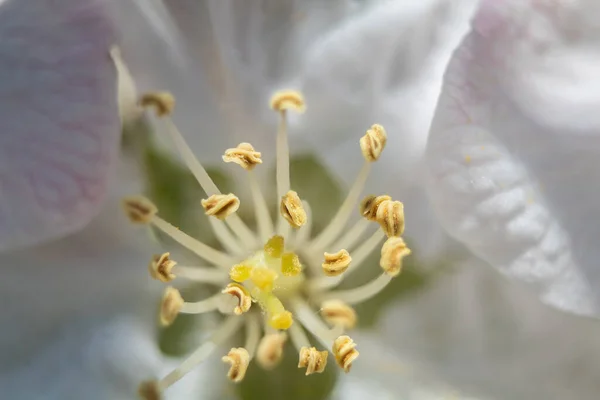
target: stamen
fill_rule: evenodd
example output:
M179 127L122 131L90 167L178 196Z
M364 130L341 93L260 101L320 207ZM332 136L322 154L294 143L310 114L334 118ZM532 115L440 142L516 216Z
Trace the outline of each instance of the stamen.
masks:
M157 207L148 199L142 196L130 196L123 198L122 205L126 215L132 223L143 224L148 224L156 214L158 211Z
M322 373L325 369L327 363L328 355L328 351L319 351L314 347L304 347L300 350L298 368L306 368L306 376L310 375L314 373Z
M171 272L176 277L186 279L197 282L221 285L228 281L228 276L222 270L218 270L210 267L183 266L177 265L173 267Z
M280 209L280 213L288 222L293 228L298 228L305 224L307 217L302 205L302 203L298 195L295 191L289 191L281 198Z
M223 221L213 218L208 218L209 223L210 223L216 238L217 238L226 251L232 254L241 255L246 253L246 250L242 248L237 237L235 237L232 233L227 227Z
M352 248L364 233L370 224L368 220L364 219L360 219L336 242L330 248Z
M172 287L167 287L164 292L160 308L159 319L161 326L167 326L173 323L179 313L184 305L184 301L179 291Z
M353 362L359 356L359 352L355 349L356 345L350 337L344 335L337 338L334 342L332 350L338 364L347 374L350 370Z
M146 400L159 400L162 398L161 394L161 390L158 381L154 380L146 381L140 383L138 389L138 394L141 399Z
M380 125L374 124L366 133L360 140L360 146L364 157L368 162L372 162L378 160L384 148L387 141L387 135L385 129Z
M159 117L163 117L171 114L174 108L175 104L175 99L171 93L165 92L150 92L143 95L138 103L145 108L153 107L157 116Z
M251 313L246 315L246 339L245 346L251 359L253 358L258 348L260 354L259 340L260 342L260 332L261 334L259 315L255 313Z
M222 157L223 161L227 163L233 162L239 165L243 168L248 171L252 170L256 165L262 163L261 154L260 152L255 151L254 147L249 143L241 143L235 148L227 149Z
M299 353L303 347L310 347L310 342L304 330L300 324L293 324L288 331L289 332L292 343Z
M218 293L206 299L195 302L184 302L179 312L187 314L200 314L208 312L215 310L219 307L219 303L222 302L223 298L221 293Z
M386 273L384 273L372 281L362 286L352 289L327 292L319 297L321 300L336 299L343 301L349 304L356 304L367 300L381 292L393 278Z
M328 276L338 276L347 270L352 260L350 255L346 249L342 249L335 253L331 254L326 252L324 254L324 263L322 264L323 272Z
M148 266L149 271L152 278L160 281L165 283L170 281L174 279L176 275L172 271L173 268L177 263L169 258L171 253L167 252L160 255L154 255L151 261Z
M293 90L282 90L284 91L279 91L273 94L270 101L270 105L272 109L280 112L284 111L291 110L295 111L299 113L303 113L306 109L305 101L301 93Z
M267 370L273 369L274 367L278 365L282 358L284 345L287 339L287 333L279 332L265 335L260 342L257 353L257 361L261 367Z
M307 201L303 200L302 202L306 215L306 223L296 231L296 235L292 238L292 242L289 246L293 249L301 248L306 244L310 237L312 226L312 216L310 207Z
M411 254L411 250L406 245L404 241L401 237L397 237L391 236L383 245L381 251L380 265L384 271L386 273L391 277L395 277L400 274L402 267L402 262L403 258Z
M252 303L252 299L249 292L247 290L243 285L236 283L229 283L221 293L228 294L237 298L238 300L238 305L235 307L234 312L236 315L240 315L246 312L250 309Z
M249 173L249 180L251 192L252 194L260 238L264 242L273 234L274 230L273 224L266 201L254 173Z
M228 372L228 377L232 382L238 383L242 381L244 377L248 367L250 361L250 357L248 351L243 348L232 348L226 356L222 357L222 361L230 364L230 368Z
M404 213L404 207L402 202L388 200L381 203L377 210L376 219L388 237L399 236L403 234L405 226Z
M243 321L243 319L236 316L231 316L212 334L210 340L202 345L184 361L181 365L159 381L159 386L161 391L166 389L187 374L190 370L210 356L210 355L216 347L225 342L236 332Z
M300 274L302 270L302 266L300 262L299 258L296 254L292 252L288 252L283 254L281 258L281 268L283 276L296 276Z
M389 195L384 195L376 196L370 195L365 197L362 201L360 205L360 213L366 220L373 221L377 221L377 212L380 206L383 202L389 200L393 200Z
M320 312L323 319L333 327L340 326L345 330L352 329L356 325L357 317L355 310L350 306L342 301L338 300L329 300L322 303Z
M213 195L208 198L201 201L202 206L205 210L205 214L208 216L213 216L220 220L224 220L231 214L236 212L239 208L240 202L238 197L231 193L226 195Z
M306 302L297 297L292 300L292 306L295 315L305 328L315 336L324 346L329 346L338 335L333 331L328 329L322 320L315 315L313 311Z

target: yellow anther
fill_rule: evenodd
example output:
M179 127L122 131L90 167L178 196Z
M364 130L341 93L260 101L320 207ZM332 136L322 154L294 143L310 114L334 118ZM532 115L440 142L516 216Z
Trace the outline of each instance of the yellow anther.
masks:
M253 268L254 267L242 264L237 264L231 268L229 273L230 279L236 282L243 282L249 279Z
M121 201L125 212L130 221L134 223L143 224L149 223L157 212L157 207L148 199L142 196L133 196L129 197L126 197Z
M402 269L402 264L403 258L411 254L411 250L406 245L404 241L401 237L389 237L383 245L381 251L380 265L385 272L387 274L392 277L399 275Z
M162 399L160 386L156 380L152 380L150 381L145 381L141 383L138 387L138 394L141 399L146 400L158 400Z
M146 108L153 107L157 116L162 117L171 114L174 108L175 104L175 99L171 93L165 92L152 92L144 94L141 98L139 102L142 107Z
M286 330L290 328L293 323L293 317L290 311L285 311L280 313L270 315L269 320L269 325L275 329L282 330Z
M252 301L250 294L245 287L240 284L236 283L229 283L222 291L223 294L228 294L237 298L239 304L234 308L234 312L236 315L240 315L246 312L250 309Z
M292 252L288 252L283 254L281 258L281 271L284 276L296 276L300 274L302 270L302 266L300 262L299 258L296 254Z
M301 93L293 90L285 90L283 91L279 91L273 94L270 101L270 107L277 111L284 111L291 110L295 111L299 113L303 113L306 108L304 99Z
M173 323L181 309L184 303L184 301L179 291L172 287L167 287L164 292L161 304L160 309L159 319L162 326L167 326Z
M336 253L324 253L324 263L321 265L326 276L337 276L341 274L347 270L350 264L352 259L350 255L347 250L342 249Z
M378 208L376 218L382 229L388 237L399 236L403 234L405 226L404 211L403 202L387 200L382 202Z
M284 248L284 240L283 236L276 235L270 238L264 246L264 252L269 256L275 258L281 258Z
M353 362L359 355L359 352L355 349L356 345L350 337L344 335L338 337L334 342L332 349L332 353L334 354L337 363L346 373L349 372Z
M205 210L205 214L209 216L213 216L221 220L223 220L233 213L237 211L239 207L240 203L238 197L231 193L227 194L213 195L208 198L201 201L202 206Z
M260 289L264 291L270 292L273 288L274 282L278 277L276 272L268 268L260 267L256 267L251 270L250 277L253 284Z
M376 219L377 211L379 207L384 201L391 200L391 197L387 195L375 196L372 195L365 197L362 201L360 205L360 212L362 216L371 221L375 221Z
M154 255L151 261L148 266L149 271L152 278L159 280L166 283L174 279L175 275L171 272L172 268L176 265L176 262L170 259L170 254L171 253L167 252L160 255Z
M309 348L307 347L302 347L300 351L299 358L298 368L306 368L306 376L310 375L314 373L322 373L326 367L328 356L328 351L319 351L314 347Z
M386 144L387 139L387 135L385 129L380 125L374 124L366 133L360 140L360 145L362 153L365 159L370 162L376 161L380 156Z
M339 300L329 300L322 303L320 312L322 317L332 326L341 326L345 329L351 329L356 325L357 317L355 310L350 306L344 302Z
M228 377L232 382L238 383L243 380L247 370L250 361L250 357L248 351L244 348L232 348L226 356L222 357L222 361L230 364L230 368L228 372Z
M283 354L283 348L287 338L287 333L278 332L280 333L268 334L262 338L257 350L256 357L259 364L265 369L272 369L280 362Z
M233 162L239 165L246 170L251 170L258 164L262 163L261 157L261 153L256 151L253 146L249 143L241 143L235 148L227 149L222 157L223 161L228 163Z
M280 206L280 210L281 214L289 223L293 228L298 228L305 224L307 219L306 213L304 209L301 201L296 191L290 191L282 197Z

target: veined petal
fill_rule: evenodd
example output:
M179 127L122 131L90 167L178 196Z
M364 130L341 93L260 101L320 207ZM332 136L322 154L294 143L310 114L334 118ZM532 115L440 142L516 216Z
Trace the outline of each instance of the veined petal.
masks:
M115 68L109 56L109 48L115 40L102 0L77 0L55 2L6 0L0 4L0 92L4 98L0 117L3 127L0 136L0 250L37 243L47 239L64 235L80 228L96 214L105 194L109 177L117 155L120 131L116 89Z
M475 253L506 274L530 283L539 293L543 301L565 310L588 315L599 313L598 299L594 293L600 279L600 271L597 267L600 250L596 243L600 228L593 222L600 217L598 198L600 139L595 109L600 108L600 98L594 101L596 82L591 78L589 88L570 68L586 71L598 64L592 62L600 53L585 44L599 39L583 15L595 11L591 2L553 3L509 1L501 3L484 2L474 23L475 29L463 42L451 61L432 128L427 154L430 176L429 189L439 215L448 231ZM556 60L556 53L566 58Z

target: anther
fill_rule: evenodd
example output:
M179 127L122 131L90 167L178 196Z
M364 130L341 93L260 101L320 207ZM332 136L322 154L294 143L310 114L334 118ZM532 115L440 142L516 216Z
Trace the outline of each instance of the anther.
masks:
M376 218L382 229L388 237L399 236L403 234L405 226L404 213L404 204L398 201L386 200L381 203L378 208Z
M132 196L123 198L122 203L125 213L131 222L139 224L146 224L150 222L152 218L158 211L157 207L148 199L142 196Z
M183 306L184 302L183 298L178 290L172 287L167 287L164 292L160 308L160 322L162 326L167 326L173 323L180 311Z
M273 94L271 98L270 103L271 108L277 111L282 111L293 110L299 113L303 113L306 108L304 100L302 94L296 91L292 90L287 90L283 91L279 91Z
M171 272L173 268L176 264L176 262L170 259L170 252L166 252L160 255L154 255L151 261L148 266L149 271L152 278L158 280L165 283L171 281L175 278L175 274Z
M374 221L377 219L376 216L380 205L384 202L391 199L391 197L387 195L383 195L377 196L369 195L363 199L360 205L360 212L363 217L370 221Z
M265 335L261 340L257 350L256 358L258 363L265 369L272 369L280 362L283 354L283 348L287 338L287 333L274 333Z
M409 255L411 251L406 245L404 241L401 237L389 237L383 245L381 251L380 265L387 275L394 277L400 274L402 267L403 258Z
M305 224L307 219L306 213L304 209L301 201L296 191L288 191L287 194L282 197L280 206L280 210L281 214L289 223L293 228L298 228Z
M256 151L250 143L241 143L235 148L227 149L222 157L223 161L228 163L233 162L239 165L246 170L251 170L258 164L262 164L261 153Z
M385 129L380 125L374 123L366 133L360 140L360 145L362 153L365 159L370 162L376 161L380 156L386 144L387 139L387 135Z
M352 260L350 255L347 250L342 249L336 253L324 253L324 263L321 265L326 276L336 276L340 275L347 270Z
M237 298L238 300L238 305L234 309L234 314L239 315L246 312L250 309L252 300L250 294L245 287L237 283L229 283L222 291L223 294L228 294Z
M233 213L237 211L239 207L240 203L238 197L231 193L229 194L223 194L213 195L208 198L201 201L202 206L205 210L205 214L208 216L213 216L221 220L223 220Z
M228 372L228 377L232 382L238 383L243 380L250 361L250 357L247 350L243 348L232 348L226 356L222 357L222 361L230 364L230 368Z
M158 400L162 399L160 386L156 380L151 380L149 381L145 381L141 383L138 387L138 394L141 399L146 400Z
M359 352L355 349L356 345L350 337L344 335L338 337L334 342L332 349L334 355L337 363L346 373L349 372L353 362L359 355Z
M175 99L171 93L165 92L151 92L145 94L141 97L139 102L142 107L146 108L153 107L157 116L160 117L166 116L171 114L174 108L175 104Z
M302 270L302 266L299 259L298 255L292 252L282 254L281 260L281 271L284 276L296 276L300 274Z
M322 317L326 321L332 326L341 326L345 329L351 329L356 325L357 317L355 310L350 306L344 302L339 300L329 300L322 303L320 312Z
M328 356L328 351L319 351L314 347L309 348L307 347L302 347L299 354L299 359L298 368L306 368L306 376L310 375L314 373L322 373L326 367Z

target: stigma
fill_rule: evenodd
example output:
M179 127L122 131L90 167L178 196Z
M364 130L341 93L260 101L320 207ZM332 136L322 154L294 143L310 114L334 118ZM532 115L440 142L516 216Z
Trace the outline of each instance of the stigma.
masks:
M369 195L360 199L372 165L382 156L387 140L386 129L375 123L356 141L364 162L344 201L326 227L316 236L312 236L311 205L290 184L287 112L303 112L307 109L303 96L296 91L286 90L274 94L269 102L279 121L276 134L276 218L272 219L268 202L253 171L262 164L262 153L246 142L225 150L221 159L245 169L256 220L256 231L250 228L237 213L242 200L233 193L222 193L192 152L171 117L176 99L167 92L149 93L142 96L139 103L144 109L153 109L156 121L175 144L182 158L208 197L197 201L207 216L220 248L214 248L188 235L161 217L159 209L143 195L123 198L123 208L132 223L158 229L198 256L199 265L180 265L168 252L150 257L148 268L151 277L168 285L165 290L157 319L164 327L174 322L179 314L220 313L224 318L206 341L175 369L165 376L140 383L139 394L143 399L160 399L162 393L220 348L244 331L244 341L223 354L223 371L233 383L241 382L250 364L256 359L258 365L267 370L275 368L283 356L283 348L288 342L298 350L298 365L308 375L324 372L330 352L341 371L349 372L359 356L357 345L347 333L357 325L357 316L352 306L376 295L401 273L403 260L411 252L402 238L405 226L403 204L387 195ZM379 267L366 265L365 259L378 248L381 254L379 266L381 273L376 279L353 289L340 290L336 287L349 275L360 268ZM187 302L176 287L178 282L186 280L204 283L214 288L214 293L203 301Z

